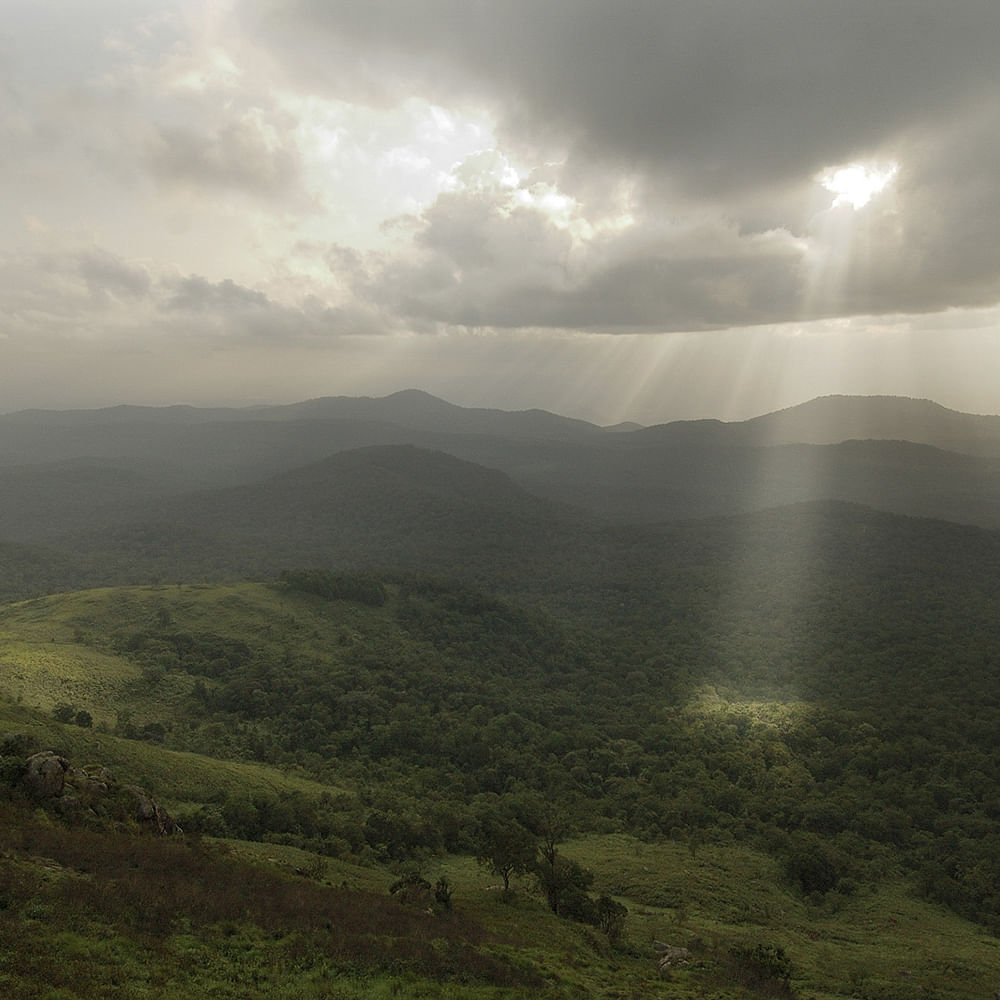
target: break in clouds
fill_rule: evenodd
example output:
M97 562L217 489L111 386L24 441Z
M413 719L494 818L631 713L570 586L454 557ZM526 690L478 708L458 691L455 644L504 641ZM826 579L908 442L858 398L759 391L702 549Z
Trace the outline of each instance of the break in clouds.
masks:
M328 344L346 337L516 331L651 334L980 310L1000 302L1000 117L1000 8L991 0L949 3L690 0L582 4L573 0L492 3L284 0L66 5L16 0L0 35L0 127L6 152L0 170L6 193L0 261L0 346L105 340L154 350L160 341ZM830 186L836 176L860 178L861 190Z
M377 264L375 281L364 290L405 315L467 325L678 330L870 313L917 312L993 304L1000 296L1000 219L984 207L996 203L1000 172L1000 80L996 73L1000 10L987 0L954 4L780 1L764 5L723 2L582 4L567 3L256 3L247 8L247 22L293 86L380 107L417 92L442 105L485 106L495 118L500 147L530 170L445 193L410 219L412 239L402 252ZM891 188L858 209L840 203L816 181L823 169L855 162L898 165ZM531 170L554 163L541 180Z

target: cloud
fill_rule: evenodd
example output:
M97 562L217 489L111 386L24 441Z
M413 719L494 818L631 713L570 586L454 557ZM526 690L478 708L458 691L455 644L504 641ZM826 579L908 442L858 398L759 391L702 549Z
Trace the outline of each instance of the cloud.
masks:
M119 299L125 298L132 299L142 298L148 295L151 289L152 282L149 272L141 263L124 261L110 253L99 248L81 253L79 257L79 271L92 295L96 297L112 296Z
M290 345L303 347L324 345L340 337L381 335L391 331L392 323L372 307L350 302L332 304L310 294L291 304L274 301L261 291L242 286L228 278L216 283L196 274L185 277L163 281L161 288L158 324L170 330L173 335L193 336L203 341L216 341L218 345L255 343L274 348Z
M626 329L637 331L692 330L777 321L800 309L801 287L798 245L787 234L775 233L744 237L731 227L712 223L674 228L649 223L575 238L571 227L558 225L543 210L464 195L443 195L424 215L414 239L416 250L381 262L372 278L358 290L412 318L475 327L550 327L605 332Z
M707 359L699 372L741 370L722 363L743 337L753 357L782 359L761 346L782 323L822 330L830 352L809 378L822 391L841 344L859 354L858 371L873 369L874 345L897 344L892 371L907 371L901 343L963 340L987 357L1000 285L1000 79L994 70L1000 11L995 1L729 0L505 0L504 4L443 0L225 0L221 2L93 0L85 6L15 0L0 32L0 180L7 195L0 205L0 380L23 381L27 357L73 358L119 357L181 358L221 353L234 364L199 368L241 377L235 358L252 358L262 386L283 357L317 381L322 356L336 373L377 365L399 363L398 385L449 377L469 388L497 365L514 385L519 364L538 370L538 387L586 356L597 386L611 357L622 359L621 386L656 369L650 358ZM863 161L899 165L890 185L863 207L839 204L817 178L822 170ZM943 351L925 351L922 371L941 372ZM641 350L646 361L629 366L623 355Z
M27 348L65 349L77 345L103 345L108 352L173 342L228 349L236 345L257 345L278 349L282 347L318 348L344 337L379 336L399 329L395 321L370 304L348 301L327 301L309 293L288 302L275 301L264 292L227 279L215 281L198 274L180 276L161 267L153 268L142 262L123 259L100 247L0 258L0 299L5 305L0 321L0 339Z
M200 276L193 275L169 281L165 285L172 291L161 307L166 311L183 310L196 313L212 311L233 312L266 309L270 306L267 296L258 291L242 287L229 278L215 284Z
M432 0L409 3L300 0L279 5L250 0L240 9L244 25L281 67L289 86L307 87L341 99L386 106L416 93L451 107L480 106L492 113L505 160L466 161L434 202L408 220L412 245L385 262L364 292L416 322L661 331L982 305L1000 300L1000 221L982 207L1000 201L997 136L1000 132L1000 80L994 70L1000 10L992 0L961 0L946 6L921 0L905 4L782 0L740 5L727 0L632 1L582 5L572 0L516 0L488 5ZM830 197L816 180L820 170L860 160L893 160L901 165L894 185L865 209L831 216ZM495 172L513 160L548 172L549 191L572 208L578 228L561 225L537 203L513 198L530 187L523 178L510 183ZM600 229L622 187L630 189L631 226ZM485 175L470 183L466 170Z
M328 91L362 100L393 100L415 91L452 101L462 98L495 106L509 139L545 146L556 140L585 158L627 163L669 177L678 190L710 196L808 176L820 167L877 147L909 126L945 121L965 111L970 94L996 93L995 46L1000 14L992 0L959 0L946 6L922 0L905 4L815 0L770 0L761 4L738 4L728 0L641 0L581 4L573 0L508 0L503 4L470 4L455 0L414 0L402 7L393 0L297 0L280 4L248 0L243 13L290 73Z
M297 153L293 143L280 135L256 114L241 118L226 120L210 128L201 130L183 126L156 126L146 148L146 161L158 181L172 185L200 187L216 191L240 191L254 195L273 196L293 192L298 185L300 169Z

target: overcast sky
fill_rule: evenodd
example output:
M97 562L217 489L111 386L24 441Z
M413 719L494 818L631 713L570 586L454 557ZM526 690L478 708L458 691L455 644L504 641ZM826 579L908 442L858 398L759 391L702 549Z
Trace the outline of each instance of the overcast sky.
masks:
M739 419L829 393L913 395L974 412L1000 413L1000 5L996 0L276 0L4 0L0 39L0 410L137 403L254 404L328 395L377 395L416 386L463 405L541 407L606 423L706 416Z

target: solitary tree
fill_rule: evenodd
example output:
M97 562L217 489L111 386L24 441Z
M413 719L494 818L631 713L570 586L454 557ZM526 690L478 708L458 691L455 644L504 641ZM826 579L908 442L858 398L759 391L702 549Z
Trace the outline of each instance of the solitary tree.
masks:
M511 877L516 874L524 874L532 869L536 857L537 843L535 836L516 820L492 809L480 816L476 837L476 853L478 862L503 879L505 897L509 896Z

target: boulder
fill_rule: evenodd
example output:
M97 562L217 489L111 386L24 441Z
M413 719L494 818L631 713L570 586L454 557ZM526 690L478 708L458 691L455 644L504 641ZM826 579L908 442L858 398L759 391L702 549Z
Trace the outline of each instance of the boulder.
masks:
M162 835L181 833L181 829L171 815L139 786L118 784L109 770L101 766L73 767L65 758L48 749L33 754L26 761L22 780L24 788L31 797L67 816L76 814L102 819L136 822L143 829Z
M180 833L181 829L176 822L163 807L158 804L140 787L132 785L126 785L123 790L132 797L134 805L133 818L141 824L161 835Z
M34 754L28 758L24 779L24 784L31 795L39 799L55 798L62 795L66 781L66 775L70 768L69 761L51 751L46 750Z
M667 974L669 969L674 966L687 964L692 956L687 948L672 945L658 941L654 941L654 947L658 954L658 968L661 974Z

